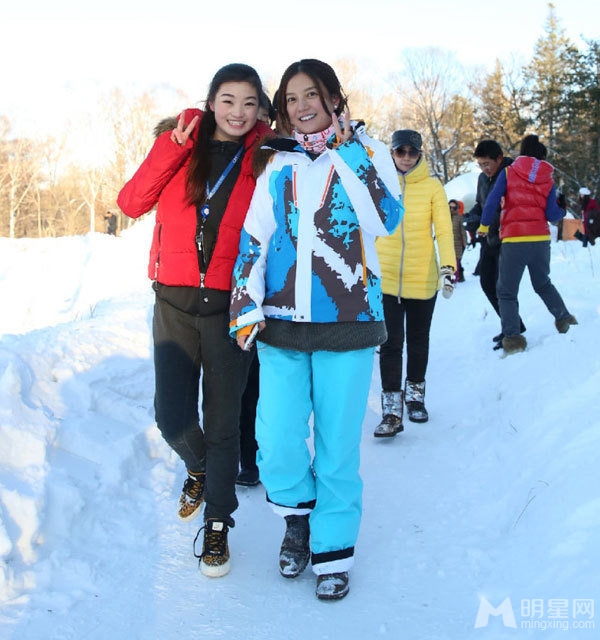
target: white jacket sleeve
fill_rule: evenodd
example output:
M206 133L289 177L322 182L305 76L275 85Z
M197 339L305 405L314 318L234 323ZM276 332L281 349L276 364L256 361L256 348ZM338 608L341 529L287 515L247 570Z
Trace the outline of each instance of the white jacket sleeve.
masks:
M357 215L361 228L374 236L388 235L392 233L400 222L404 211L401 199L399 183L396 169L388 149L383 143L372 139L359 129L354 138L334 149L328 150L336 170L342 181L344 188Z
M265 294L265 276L269 242L275 229L272 198L268 189L268 170L258 178L252 200L245 220L240 239L239 253L233 270L230 312L230 333L233 335L237 329L262 321L264 317L262 306Z

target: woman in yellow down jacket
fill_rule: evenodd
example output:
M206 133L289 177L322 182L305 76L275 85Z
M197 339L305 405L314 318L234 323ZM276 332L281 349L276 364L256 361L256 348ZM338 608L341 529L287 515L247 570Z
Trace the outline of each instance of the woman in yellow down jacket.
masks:
M392 136L392 156L398 172L405 211L404 219L392 235L378 238L376 243L382 274L383 305L388 339L380 348L380 369L382 388L382 420L373 433L375 437L392 437L402 430L403 400L406 404L409 421L426 422L429 417L424 404L426 371L428 362L430 328L438 290L442 287L444 297L449 298L453 291L453 277L456 266L451 218L446 194L439 180L430 176L428 167L422 153L422 138L418 132L411 130L398 130ZM403 353L406 334L407 362L404 398L402 389Z

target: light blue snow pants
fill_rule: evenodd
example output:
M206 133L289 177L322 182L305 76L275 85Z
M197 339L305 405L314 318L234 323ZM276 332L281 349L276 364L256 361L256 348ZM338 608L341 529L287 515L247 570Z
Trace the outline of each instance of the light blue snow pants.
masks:
M362 481L359 474L361 433L371 381L374 356L374 348L343 352L321 351L306 353L259 344L258 352L260 363L260 395L257 409L256 434L258 445L257 461L261 480L275 511L281 515L310 513L310 536L313 570L317 574L348 570L352 564L355 544L358 535L362 510ZM313 440L309 421L313 414Z

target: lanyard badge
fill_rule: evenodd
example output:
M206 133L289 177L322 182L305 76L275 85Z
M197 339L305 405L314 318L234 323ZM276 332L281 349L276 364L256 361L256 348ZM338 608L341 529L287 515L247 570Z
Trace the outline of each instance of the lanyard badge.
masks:
M206 220L210 213L209 201L213 197L220 187L227 176L240 158L244 148L243 143L223 172L212 189L210 187L208 179L206 185L206 201L200 209L200 213L203 220Z
M206 186L206 202L199 208L200 216L200 221L198 232L195 239L197 244L201 263L201 286L203 286L204 274L206 270L207 266L204 242L204 224L210 213L210 209L209 202L223 183L225 179L240 158L244 150L244 146L242 144L221 175L211 190L208 180Z

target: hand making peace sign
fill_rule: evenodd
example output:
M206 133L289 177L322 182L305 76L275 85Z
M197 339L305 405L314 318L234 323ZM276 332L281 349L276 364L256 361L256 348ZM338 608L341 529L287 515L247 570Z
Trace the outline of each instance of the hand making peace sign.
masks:
M181 146L185 145L191 133L194 129L199 119L198 115L195 116L187 127L185 127L184 115L184 111L180 116L176 128L171 133L170 139L175 143Z
M335 131L338 140L340 144L347 142L353 135L353 131L351 125L351 121L349 109L346 109L342 120L343 124L343 133L338 117L334 112L332 115L332 121Z

